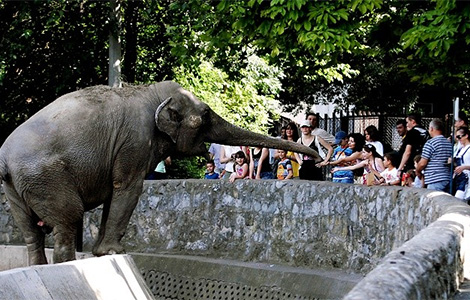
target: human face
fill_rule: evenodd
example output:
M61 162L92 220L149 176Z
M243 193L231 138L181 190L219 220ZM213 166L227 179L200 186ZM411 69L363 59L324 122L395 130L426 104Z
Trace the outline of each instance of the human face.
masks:
M464 141L468 140L468 135L466 135L462 130L458 130L460 131L457 131L457 133L455 137L457 140L461 142Z
M406 118L407 130L411 130L416 124L415 120L409 119L408 117Z
M428 131L431 137L434 137L434 134L435 132L433 127L429 126L428 129Z
M208 173L212 173L214 172L214 168L215 168L213 164L212 163L208 163L207 165L206 163L206 169Z
M389 167L391 162L389 161L387 157L384 157L383 163L386 168L388 168Z
M310 135L311 133L311 129L312 131L311 127L303 126L302 125L301 130L303 135Z
M317 119L315 115L309 115L307 118L308 122L309 121L313 128L315 128L317 124Z
M355 142L354 138L352 137L350 137L348 143L349 148L354 149L356 143Z
M350 140L346 137L342 139L340 145L340 146L344 148L345 147L348 145L349 141Z
M401 135L401 137L405 136L406 132L407 132L406 128L403 124L399 124L396 126L396 130L400 137Z
M370 134L366 131L364 131L364 134L366 141L370 141Z
M362 157L365 161L365 159L369 159L372 155L372 152L368 152L364 150L362 152Z
M288 137L292 137L293 135L293 130L289 125L286 129L286 136Z
M456 128L458 128L464 126L464 122L460 119L459 119L455 121L454 126Z
M242 165L244 164L244 160L246 160L242 157L236 157L236 162L238 165Z
M279 149L278 152L279 157L281 160L285 159L286 155L286 151L284 150Z

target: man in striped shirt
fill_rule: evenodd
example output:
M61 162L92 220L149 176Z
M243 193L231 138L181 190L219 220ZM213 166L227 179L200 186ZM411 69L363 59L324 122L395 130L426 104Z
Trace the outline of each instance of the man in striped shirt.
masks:
M444 125L442 121L438 119L433 119L429 125L429 133L432 138L425 143L422 152L422 157L417 166L416 171L417 175L420 176L424 173L424 181L428 189L438 190L440 191L449 192L449 185L451 178L449 159L452 157L452 145L443 135Z

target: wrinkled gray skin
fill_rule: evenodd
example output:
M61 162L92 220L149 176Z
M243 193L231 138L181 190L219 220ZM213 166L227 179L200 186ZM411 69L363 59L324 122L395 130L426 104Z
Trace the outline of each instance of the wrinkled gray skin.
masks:
M96 256L125 252L120 242L142 190L145 175L156 167L158 162L170 155L177 153L185 155L205 155L207 151L204 142L213 142L229 145L263 146L301 152L319 158L318 154L311 149L298 144L257 134L238 128L225 121L192 94L173 82L163 82L148 86L128 87L117 89L104 86L91 87L62 96L40 111L15 130L7 139L0 150L0 176L16 223L23 233L28 250L30 264L47 264L44 252L45 233L52 228L55 240L54 251L54 262L75 260L75 239L77 224L81 224L84 213L104 203L102 219L98 238L92 251Z

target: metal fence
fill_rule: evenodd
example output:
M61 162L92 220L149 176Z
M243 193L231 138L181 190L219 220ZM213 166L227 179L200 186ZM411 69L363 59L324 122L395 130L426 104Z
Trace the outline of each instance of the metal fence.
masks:
M395 150L399 150L401 143L401 138L396 131L396 122L401 119L405 119L407 115L389 115L377 113L360 112L355 114L345 114L341 113L335 114L331 117L327 115L319 116L319 127L334 135L339 131L344 131L347 133L359 133L364 134L365 128L371 125L375 126L381 134L381 141L391 146ZM427 129L430 122L434 117L422 117L421 124L423 128ZM451 134L452 120L445 120L446 130L445 135L448 136ZM286 119L281 120L281 125L285 125L290 121Z

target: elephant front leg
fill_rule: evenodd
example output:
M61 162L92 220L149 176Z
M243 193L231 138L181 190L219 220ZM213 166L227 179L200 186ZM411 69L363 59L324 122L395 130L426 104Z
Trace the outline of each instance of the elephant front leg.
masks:
M115 190L111 201L105 205L103 212L101 225L97 242L91 252L98 257L103 255L125 253L125 249L120 242L125 233L128 224L142 190L142 185L131 189L121 190Z

